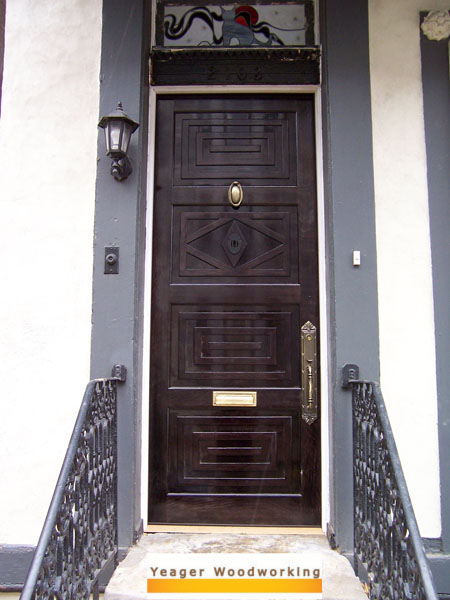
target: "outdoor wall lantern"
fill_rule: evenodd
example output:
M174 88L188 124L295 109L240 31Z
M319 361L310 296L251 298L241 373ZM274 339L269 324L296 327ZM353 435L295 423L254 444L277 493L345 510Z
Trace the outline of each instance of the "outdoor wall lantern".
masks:
M131 119L124 111L121 102L118 102L117 108L107 116L103 116L98 124L98 126L104 129L105 133L107 155L112 159L111 168L110 172L117 181L121 181L127 178L132 172L132 165L130 160L127 156L128 149L131 136L140 124Z

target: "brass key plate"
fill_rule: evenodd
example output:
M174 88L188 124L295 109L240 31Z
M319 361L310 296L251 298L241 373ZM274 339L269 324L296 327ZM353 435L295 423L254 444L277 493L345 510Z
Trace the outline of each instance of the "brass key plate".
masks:
M253 407L257 405L257 391L213 391L213 406L238 407Z

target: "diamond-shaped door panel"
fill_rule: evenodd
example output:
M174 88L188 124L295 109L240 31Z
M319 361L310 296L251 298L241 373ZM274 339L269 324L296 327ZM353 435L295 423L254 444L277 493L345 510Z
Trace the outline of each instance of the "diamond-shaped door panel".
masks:
M181 210L180 226L179 277L205 277L242 276L252 277L259 276L271 277L276 276L286 277L291 274L292 265L289 261L289 245L291 216L289 212L242 213L238 216L233 216L228 213L210 212L193 212Z

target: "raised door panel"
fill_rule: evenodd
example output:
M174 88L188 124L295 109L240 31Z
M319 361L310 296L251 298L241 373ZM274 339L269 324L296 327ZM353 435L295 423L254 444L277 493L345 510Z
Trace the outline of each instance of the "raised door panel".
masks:
M175 207L173 214L173 224L172 283L213 283L219 280L224 283L234 282L237 277L241 282L260 283L299 283L298 262L298 244L297 211L296 207L287 207L283 210L255 207L251 211L243 207L234 213L224 212L214 207L208 207L202 211L185 207Z
M263 484L265 493L298 493L299 479L298 461L292 462L292 450L293 446L299 453L298 438L298 424L295 414L256 416L249 415L225 414L220 415L195 411L169 410L169 430L174 441L170 451L169 478L169 494L186 493L204 493L213 492L223 494L239 490L243 493L260 493Z
M299 385L299 370L296 360L299 345L297 332L299 331L298 308L294 306L256 308L243 310L237 306L229 306L226 310L219 307L203 306L201 310L192 307L175 305L172 309L171 326L171 368L170 385L175 387L210 386L252 387L264 385L275 385L279 387L291 387Z
M296 185L297 181L296 157L289 154L295 148L296 116L294 112L247 112L230 110L226 112L202 113L193 113L177 112L175 115L174 186L201 185L226 185L235 178L247 185Z

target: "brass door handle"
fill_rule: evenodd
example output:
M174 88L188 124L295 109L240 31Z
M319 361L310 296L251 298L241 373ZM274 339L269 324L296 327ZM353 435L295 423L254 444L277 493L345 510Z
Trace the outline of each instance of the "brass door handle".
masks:
M229 186L228 193L228 198L229 202L233 208L238 208L241 204L243 200L243 191L242 187L240 183L235 181Z
M317 419L318 413L317 384L317 362L316 339L316 327L308 320L301 329L301 374L302 396L301 400L302 410L302 418L310 425Z

